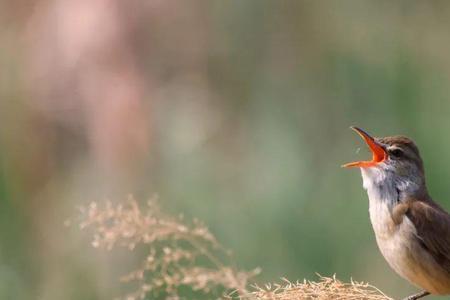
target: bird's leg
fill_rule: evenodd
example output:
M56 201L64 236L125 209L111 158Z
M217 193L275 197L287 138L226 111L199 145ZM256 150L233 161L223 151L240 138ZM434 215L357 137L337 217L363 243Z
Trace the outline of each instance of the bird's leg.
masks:
M419 299L428 295L430 295L430 293L426 291L422 291L422 292L409 296L403 299L404 300L415 300Z

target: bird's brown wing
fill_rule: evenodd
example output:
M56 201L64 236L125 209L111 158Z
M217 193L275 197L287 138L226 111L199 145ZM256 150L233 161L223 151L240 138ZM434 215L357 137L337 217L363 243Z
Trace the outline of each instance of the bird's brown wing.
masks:
M408 202L408 208L404 214L409 218L416 228L416 234L420 244L427 252L431 254L436 261L450 273L450 215L436 204L431 202L415 201Z

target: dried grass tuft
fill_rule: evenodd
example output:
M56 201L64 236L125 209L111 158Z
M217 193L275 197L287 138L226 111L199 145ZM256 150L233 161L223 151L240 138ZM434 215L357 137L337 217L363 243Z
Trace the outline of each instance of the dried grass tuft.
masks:
M131 195L125 203L115 205L110 202L100 205L95 202L80 208L81 215L79 225L82 230L90 230L93 236L92 247L110 250L116 247L123 247L131 251L141 246L146 254L139 267L122 276L121 281L137 288L126 295L121 299L131 300L160 298L174 300L183 299L181 289L190 288L189 294L199 297L207 295L215 298L224 297L233 298L228 295L232 292L237 298L250 293L246 290L250 278L259 273L259 268L249 272L236 269L233 265L230 251L223 248L206 226L198 220L185 220L183 216L175 217L167 214L160 209L156 198L148 201L146 207L142 208Z
M375 287L367 283L352 281L349 283L344 283L338 280L335 276L331 277L327 277L319 276L319 282L307 281L292 283L285 279L283 284L267 284L263 287L258 286L254 286L255 290L251 293L253 298L259 300L393 300Z

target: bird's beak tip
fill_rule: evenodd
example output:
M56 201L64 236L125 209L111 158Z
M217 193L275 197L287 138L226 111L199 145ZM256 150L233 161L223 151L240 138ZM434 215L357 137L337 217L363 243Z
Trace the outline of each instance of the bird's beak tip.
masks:
M360 128L355 126L350 126L350 129L354 130L366 143L371 151L373 156L372 161L361 161L353 162L342 165L342 167L348 168L353 167L369 167L374 166L379 163L384 161L387 156L386 152L382 146L371 136L366 132Z

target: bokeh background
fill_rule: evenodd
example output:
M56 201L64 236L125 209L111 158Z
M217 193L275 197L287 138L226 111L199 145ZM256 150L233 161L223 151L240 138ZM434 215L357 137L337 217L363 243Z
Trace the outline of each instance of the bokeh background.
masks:
M103 253L90 247L88 236L62 224L76 213L76 206L95 200L111 199L118 202L130 192L143 201L157 192L166 209L204 220L225 246L234 250L237 263L248 270L259 265L263 270L258 282L277 281L281 276L294 280L336 273L341 280L367 280L392 296L399 297L416 290L392 272L378 252L368 217L368 203L358 170L341 170L340 164L369 156L360 139L347 128L355 124L378 136L406 133L417 141L425 161L430 192L445 207L450 209L450 3L446 1L255 1L19 0L0 2L0 299L112 299L121 289L116 277L130 269L128 256Z

